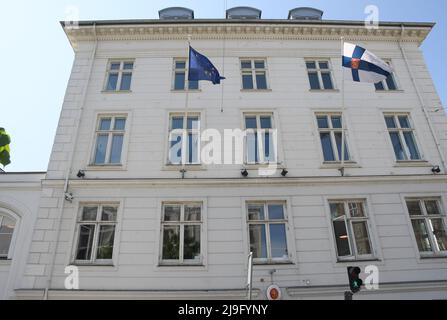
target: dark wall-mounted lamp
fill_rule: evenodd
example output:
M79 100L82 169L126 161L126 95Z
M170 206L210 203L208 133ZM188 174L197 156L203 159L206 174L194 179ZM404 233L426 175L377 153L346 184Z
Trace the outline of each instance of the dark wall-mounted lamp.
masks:
M245 169L241 171L241 175L244 177L247 177L248 175L248 171Z
M77 177L80 178L84 178L85 176L85 171L83 170L79 170L77 174Z
M285 169L283 169L281 173L281 174L284 178L288 173L289 172Z
M439 166L433 166L433 168L431 170L433 174L438 174L442 171L441 170Z

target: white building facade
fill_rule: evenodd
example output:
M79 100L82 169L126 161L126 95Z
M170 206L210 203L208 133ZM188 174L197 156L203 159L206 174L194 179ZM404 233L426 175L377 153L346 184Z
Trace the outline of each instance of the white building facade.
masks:
M445 159L447 155L447 119L419 47L434 26L428 23L382 23L379 29L367 30L361 21L239 19L230 16L226 19L208 20L180 19L80 22L78 27L63 27L76 53L48 169L42 181L34 227L18 280L10 280L4 298L27 299L110 299L245 299L247 295L247 256L253 251L253 298L266 300L266 290L272 283L280 286L283 299L341 299L348 288L347 266L360 266L364 280L366 266L378 267L378 290L362 289L354 299L447 299L447 183ZM396 72L380 85L346 82L343 106L340 37L369 49L392 65ZM276 134L245 137L243 163L209 165L199 156L200 136L206 129L275 130ZM193 48L207 56L226 79L218 86L205 81L187 83L188 36ZM79 273L79 289L66 289L66 266L76 266ZM258 169L269 163L279 166L273 175L263 176ZM342 127L346 128L345 160L341 155ZM15 248L8 262L24 254ZM173 134L174 129L186 129L183 137Z

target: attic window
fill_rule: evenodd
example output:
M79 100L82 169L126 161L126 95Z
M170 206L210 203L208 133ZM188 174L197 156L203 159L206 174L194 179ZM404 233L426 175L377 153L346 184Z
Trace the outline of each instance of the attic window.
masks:
M235 8L228 9L226 12L226 18L229 19L260 19L262 11L258 9L250 7L233 7Z
M159 11L159 18L162 20L189 20L194 19L194 11L190 9L182 7L168 7L170 8L166 8Z
M289 11L288 19L297 20L321 20L323 15L323 11L314 8L306 7L298 7L300 8L296 8Z

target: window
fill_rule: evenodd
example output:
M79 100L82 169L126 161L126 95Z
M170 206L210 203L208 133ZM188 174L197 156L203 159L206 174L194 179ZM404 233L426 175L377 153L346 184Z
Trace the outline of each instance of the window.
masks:
M306 64L311 90L333 90L334 88L329 61L325 60L306 60Z
M180 58L178 59L174 59L174 77L173 90L179 90L177 91L185 90L187 78L188 70L188 59L184 58ZM189 89L192 90L198 90L199 88L199 82L197 81L188 81L189 83Z
M184 114L170 114L169 139L169 149L168 160L169 164L179 165L180 164L199 164L200 162L199 156L200 148L200 114L195 113L189 114L188 115Z
M14 220L8 216L4 215L0 215L0 259L8 259L10 255L10 249L13 237L14 230L15 226L15 220Z
M394 91L398 90L398 89L395 78L394 73L391 73L388 77L388 78L380 82L374 84L377 91ZM387 64L391 66L391 62L389 61L385 61Z
M286 234L287 222L285 211L285 204L281 202L255 202L251 203L247 203L247 217L249 233L250 250L253 254L254 262L262 263L264 262L271 263L285 261L289 261L289 255L287 245L287 238Z
M323 157L325 162L342 162L342 132L343 122L342 115L337 113L333 114L317 114L316 116L320 139L323 153ZM350 154L347 143L346 135L345 133L344 161L351 161Z
M134 66L134 61L110 61L108 65L107 71L106 84L105 91L130 91L131 85L132 74Z
M245 127L247 135L245 139L246 143L246 164L260 164L273 163L277 161L276 154L277 143L276 142L276 133L274 128L273 130L273 118L272 114L244 114L245 123Z
M395 155L397 161L421 160L421 156L417 145L414 133L414 129L411 122L410 118L408 114L385 114L385 120L388 130Z
M122 152L124 139L126 122L126 116L117 115L115 116L100 116L99 119L96 130L96 141L94 153L94 157L92 163L94 165L120 165L121 163Z
M446 216L442 211L439 199L406 199L406 203L408 211L419 251L423 254L425 253L434 254L447 254L447 247Z
M82 206L78 223L78 227L77 246L75 254L75 261L81 263L110 263L112 260L114 247L114 243L118 206L105 204L103 205L86 205Z
M338 258L341 259L360 259L371 258L373 254L368 224L368 217L365 209L365 205L363 201L356 200L348 201L329 201L332 222Z
M163 205L162 220L162 233L161 264L199 264L202 262L201 253L201 240L202 218L202 203L167 203Z
M241 63L242 83L242 88L245 90L264 90L268 89L267 78L267 74L266 61L263 59L243 59L239 62Z

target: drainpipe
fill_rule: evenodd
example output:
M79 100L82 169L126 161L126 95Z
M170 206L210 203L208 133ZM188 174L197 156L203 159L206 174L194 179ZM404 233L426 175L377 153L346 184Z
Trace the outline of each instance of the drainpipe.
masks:
M422 95L417 84L404 49L402 45L404 34L405 28L403 24L401 26L401 36L398 42L399 47L402 55L404 59L405 63L414 87L416 91L420 104L426 120L430 129L430 131L436 145L442 164L444 171L445 175L447 172L447 166L445 158L441 148L441 145L438 139L427 109L426 108Z
M48 292L51 287L52 281L52 277L54 270L58 244L60 239L61 228L63 212L65 207L66 195L68 191L69 185L69 180L72 169L74 158L74 154L75 148L77 144L79 136L79 129L83 114L86 101L87 92L91 78L94 60L95 58L98 44L98 40L96 30L96 22L93 25L93 31L95 39L94 47L90 58L89 73L87 81L83 89L82 96L82 101L79 114L79 117L74 130L75 139L71 147L70 154L70 160L65 175L65 179L63 192L62 197L62 203L60 207L58 218L56 225L57 226L56 233L56 240L55 245L51 253L51 262L49 266L50 268L48 273L44 295L43 299L48 301Z

